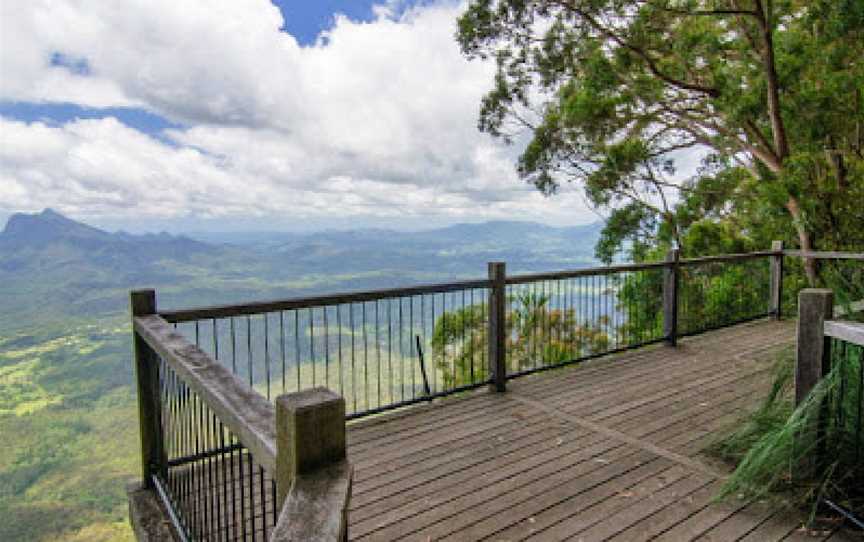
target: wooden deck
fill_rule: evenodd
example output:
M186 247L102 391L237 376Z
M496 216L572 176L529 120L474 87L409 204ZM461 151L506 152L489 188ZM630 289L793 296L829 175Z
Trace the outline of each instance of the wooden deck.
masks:
M861 540L860 536L841 531L814 535L800 529L801 520L788 510L782 511L763 504L717 503L711 501L726 471L703 454L702 449L759 401L770 384L775 351L794 342L794 323L760 322L712 332L680 342L679 348L652 347L509 382L507 394L480 391L348 425L349 456L356 469L349 524L351 539L364 541L515 540L723 540L770 541L779 540Z

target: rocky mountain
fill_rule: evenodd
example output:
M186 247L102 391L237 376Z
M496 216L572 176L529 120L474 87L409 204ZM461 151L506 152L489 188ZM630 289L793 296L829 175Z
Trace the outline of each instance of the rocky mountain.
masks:
M186 237L164 234L132 235L122 232L110 233L66 217L50 209L37 214L14 214L8 221L0 236L0 269L7 272L48 273L73 267L80 269L90 268L93 272L111 271L117 273L139 275L153 267L155 263L166 259L189 260L214 252L214 247Z

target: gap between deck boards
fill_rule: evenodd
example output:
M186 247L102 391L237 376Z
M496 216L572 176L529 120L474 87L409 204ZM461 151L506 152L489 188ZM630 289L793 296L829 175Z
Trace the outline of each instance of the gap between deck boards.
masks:
M542 411L555 418L569 422L588 430L648 452L715 479L723 479L727 476L720 473L701 463L683 455L670 451L651 443L639 439L589 420L567 413L521 394L517 391L509 390L507 396L526 405Z

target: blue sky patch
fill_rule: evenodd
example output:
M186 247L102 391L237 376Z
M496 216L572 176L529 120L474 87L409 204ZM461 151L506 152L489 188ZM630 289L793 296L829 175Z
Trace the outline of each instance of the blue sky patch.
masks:
M74 57L61 52L53 52L50 57L49 62L51 66L60 67L64 68L76 75L83 76L90 76L91 70L89 63L86 58Z
M152 112L135 108L89 108L69 103L33 103L0 101L0 117L27 122L38 121L57 126L78 119L96 119L114 117L126 125L172 146L177 145L164 135L165 129L184 129L184 126ZM313 45L320 34L334 26L336 13L343 14L353 21L368 22L375 20L373 6L385 4L384 0L271 0L281 11L285 20L283 31L293 35L303 47ZM75 56L56 50L49 58L50 65L67 70L75 75L89 76L92 70L87 58ZM433 4L436 0L404 0L394 7L397 16L413 6Z
M321 32L332 28L336 13L342 13L352 20L366 22L374 20L372 6L382 2L371 0L316 0L312 1L304 0L273 0L273 2L281 11L285 22L282 29L296 38L301 45L313 45Z
M0 102L0 117L26 122L43 122L50 125L61 125L77 119L97 119L113 117L128 126L168 144L175 145L172 141L164 136L163 131L167 129L183 129L184 125L172 122L162 116L137 108L112 107L108 108L88 108L68 103L46 103Z
M335 21L335 17L337 13L347 16L350 20L357 22L369 22L375 19L373 6L386 4L384 0L271 0L281 11L285 22L282 29L296 38L301 45L306 46L313 45L321 32L331 29ZM393 7L397 16L414 6L434 4L436 0L406 0Z

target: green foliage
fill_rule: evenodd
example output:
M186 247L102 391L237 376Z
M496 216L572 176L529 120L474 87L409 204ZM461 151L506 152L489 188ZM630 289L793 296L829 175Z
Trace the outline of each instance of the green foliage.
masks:
M864 245L864 205L864 62L864 6L853 0L716 1L692 0L572 0L473 0L459 21L457 39L466 56L495 58L498 66L492 89L481 102L479 129L509 140L522 130L531 134L517 166L521 177L549 195L564 182L579 182L591 203L612 213L596 252L603 261L611 261L618 251L629 251L631 259L642 259L651 248L679 245L685 256L727 252L729 244L766 248L774 238L805 248L860 251ZM701 169L683 182L676 167L682 156L705 155ZM818 269L806 268L810 283L817 281Z
M550 307L550 296L521 291L509 299L510 310L506 315L506 344L508 372L515 372L539 365L556 365L589 354L606 350L610 339L603 329L609 322L605 316L590 324L578 323L575 309L562 309ZM485 380L489 374L485 361L488 348L488 324L484 305L471 305L444 314L436 320L433 333L432 346L437 369L443 374L445 386L454 387Z
M0 428L5 444L0 450L0 515L11 520L0 522L0 539L12 541L69 540L132 540L126 517L125 487L137 475L137 413L131 386L131 368L128 328L119 317L96 324L70 320L62 330L46 325L37 333L5 337L0 343Z
M861 509L864 503L864 433L860 429L864 390L859 384L862 372L862 348L849 347L846 351L834 354L831 370L798 407L793 409L792 378L795 358L787 351L780 360L774 386L771 393L758 410L745 421L736 431L713 446L714 453L737 463L736 470L724 486L720 496L741 495L759 499L782 490L795 489L791 493L799 504L815 504L817 498L824 495L852 509Z
M711 452L728 461L737 465L757 443L768 433L775 432L787 422L793 410L791 396L793 392L794 380L795 354L792 348L781 352L777 357L774 368L774 373L771 390L762 401L757 409L751 414L731 433L713 443L709 448Z

